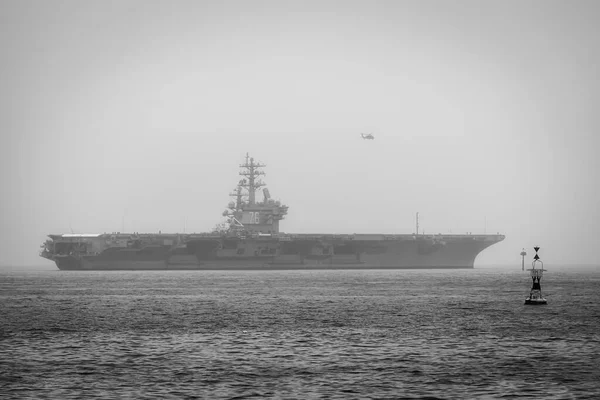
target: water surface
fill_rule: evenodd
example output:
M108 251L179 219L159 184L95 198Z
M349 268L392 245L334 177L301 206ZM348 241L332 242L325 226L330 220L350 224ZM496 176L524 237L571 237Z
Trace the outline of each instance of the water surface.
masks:
M554 399L597 398L600 393L600 271L547 273L541 284L550 304L539 307L522 305L531 285L527 274L520 271L473 270L281 271L141 271L87 272L65 271L0 271L0 395L4 398L266 398L502 398L521 397Z

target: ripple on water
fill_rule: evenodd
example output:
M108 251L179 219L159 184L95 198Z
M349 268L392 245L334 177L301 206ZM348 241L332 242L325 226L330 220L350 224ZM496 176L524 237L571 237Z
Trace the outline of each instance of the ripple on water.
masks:
M236 272L180 273L48 273L12 275L12 285L2 285L0 312L4 317L0 332L0 392L4 398L80 398L149 397L180 398L286 397L297 398L394 398L398 396L448 398L513 396L558 399L591 397L599 391L599 314L597 308L600 280L592 280L582 288L577 277L563 273L547 308L523 307L521 291L515 294L514 286L528 289L520 274L476 274L471 271L296 271L255 273ZM496 292L493 303L480 294ZM588 296L569 296L576 289Z

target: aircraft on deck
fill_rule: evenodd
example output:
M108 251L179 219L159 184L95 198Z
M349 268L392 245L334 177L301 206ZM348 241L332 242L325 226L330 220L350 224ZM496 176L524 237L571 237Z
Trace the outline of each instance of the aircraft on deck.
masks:
M371 134L366 134L366 135L362 133L361 132L361 137L366 140L374 140L374 136Z

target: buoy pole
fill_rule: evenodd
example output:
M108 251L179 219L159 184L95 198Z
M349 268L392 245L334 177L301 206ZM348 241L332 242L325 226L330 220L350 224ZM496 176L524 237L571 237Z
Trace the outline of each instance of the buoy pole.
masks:
M525 257L527 254L524 249L523 247L521 254L520 252L520 254L522 257L522 271L524 271L524 261Z

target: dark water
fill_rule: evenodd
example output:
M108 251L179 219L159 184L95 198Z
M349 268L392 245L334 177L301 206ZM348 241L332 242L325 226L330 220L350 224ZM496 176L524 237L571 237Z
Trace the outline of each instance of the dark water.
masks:
M447 271L383 271L89 272L49 271L27 272L0 272L0 398L268 398L502 398L525 397L540 399L600 398L600 271L547 273L541 283L550 305L539 307L522 305L530 287L529 277L519 269L508 272L475 269Z

